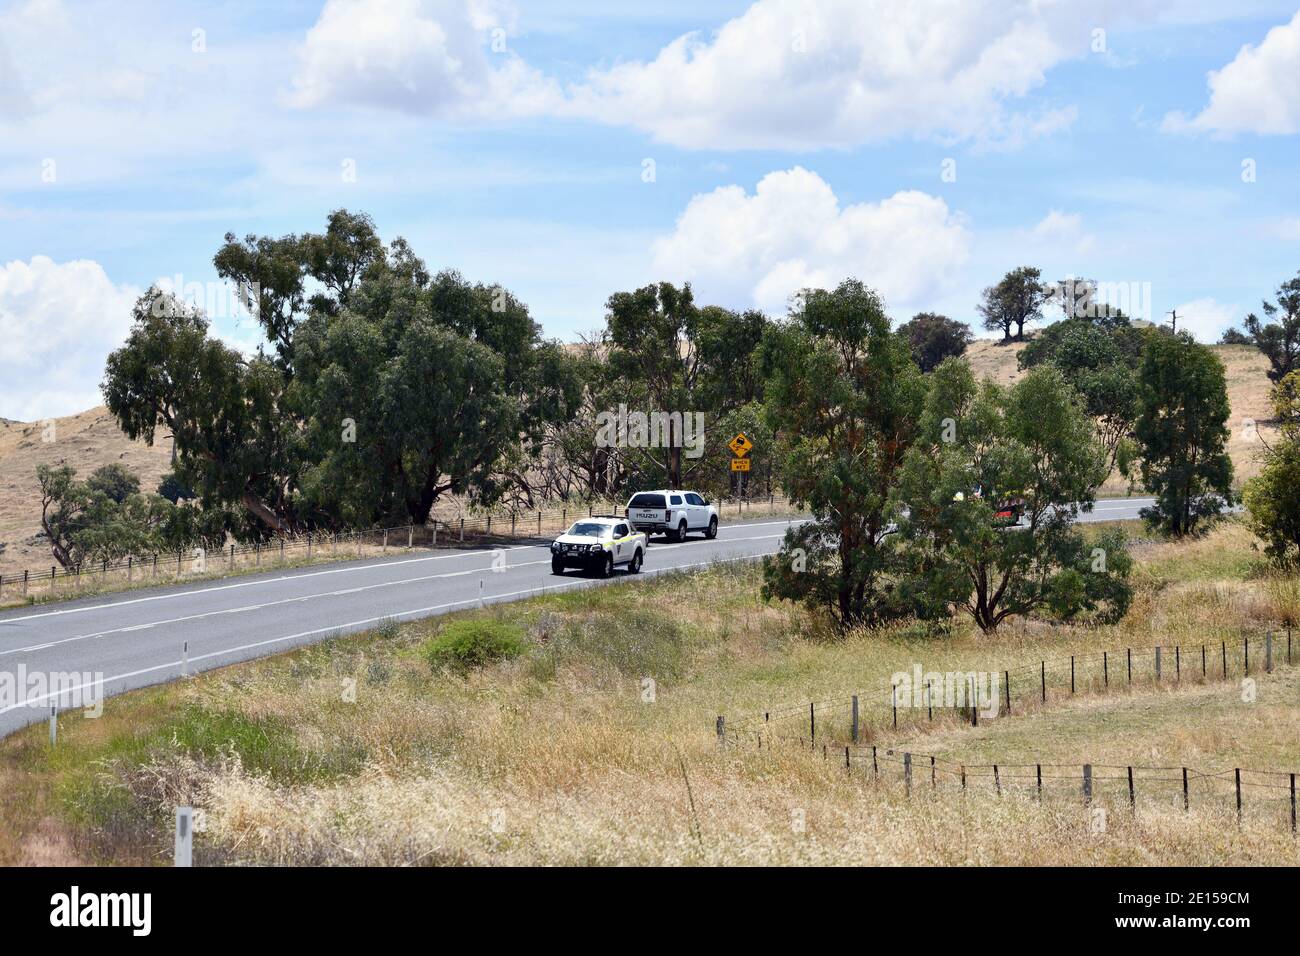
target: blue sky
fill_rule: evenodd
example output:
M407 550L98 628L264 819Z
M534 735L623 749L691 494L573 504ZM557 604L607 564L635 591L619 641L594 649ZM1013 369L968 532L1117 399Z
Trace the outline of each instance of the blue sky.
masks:
M896 320L928 308L971 322L980 289L1017 264L1039 265L1049 277L1085 276L1149 292L1152 318L1174 308L1207 341L1300 269L1300 26L1296 3L1250 3L823 0L605 5L487 0L359 0L283 4L19 2L0 3L0 416L30 421L95 405L104 355L126 335L132 298L160 278L217 290L210 259L227 231L273 235L319 229L333 207L369 211L386 239L404 235L428 263L513 289L550 336L569 339L600 328L608 294L655 280L692 281L700 301L781 312L795 289L855 275L881 289ZM213 331L246 350L258 341L252 324L215 308Z

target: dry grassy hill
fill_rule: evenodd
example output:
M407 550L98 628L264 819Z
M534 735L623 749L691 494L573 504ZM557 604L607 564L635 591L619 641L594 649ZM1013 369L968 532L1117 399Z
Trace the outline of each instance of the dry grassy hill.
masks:
M40 464L70 464L83 477L101 465L119 461L140 477L143 488L152 490L169 468L170 442L162 439L152 448L126 438L103 406L70 416L53 420L53 441L45 441L45 423L21 423L0 419L0 573L9 574L22 569L48 568L52 560L49 549L39 534L41 509L36 467Z
M1232 412L1229 424L1232 431L1228 449L1234 464L1236 479L1239 484L1258 473L1260 467L1259 454L1262 449L1259 434L1269 440L1277 430L1267 427L1258 427L1259 435L1251 437L1245 427L1246 420L1263 421L1272 416L1269 398L1271 384L1267 378L1268 361L1254 346L1216 346L1210 347L1225 365L1228 390ZM1012 384L1021 377L1016 358L1024 343L1003 344L989 340L977 340L968 349L966 355L977 375L1004 384ZM1127 485L1117 474L1105 483L1102 493L1111 494L1122 493Z

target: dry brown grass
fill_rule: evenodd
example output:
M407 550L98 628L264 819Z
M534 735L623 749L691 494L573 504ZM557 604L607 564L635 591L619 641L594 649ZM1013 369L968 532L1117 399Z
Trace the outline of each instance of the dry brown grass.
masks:
M1198 804L1189 815L1167 802L1144 805L1135 821L1115 810L1103 834L1080 800L1069 797L1039 805L1021 795L918 790L909 801L896 781L876 786L858 762L850 775L835 758L797 746L717 748L715 715L751 713L778 704L886 691L893 671L997 669L1156 640L1191 643L1258 628L1294 595L1294 581L1261 576L1240 529L1229 523L1205 543L1146 545L1140 556L1138 605L1117 628L1055 627L1036 621L989 638L960 623L941 635L911 625L830 642L802 611L759 601L753 572L737 568L554 596L481 612L525 627L532 646L527 656L460 677L430 672L419 651L441 621L415 622L216 672L191 681L112 699L98 722L69 717L53 756L36 727L0 745L0 772L23 781L21 805L4 808L0 860L25 863L69 854L91 860L166 861L170 807L189 800L205 810L207 827L195 847L199 862L444 864L1171 863L1202 865L1297 862L1296 843L1272 815L1249 814L1240 833L1222 802ZM1154 687L1068 700L1059 686L1048 708L970 728L949 720L874 736L881 746L903 745L969 762L987 758L1244 767L1300 765L1297 677L1289 671L1261 680L1257 703L1245 704L1237 682ZM641 699L644 677L657 681L654 703ZM664 608L696 608L685 618ZM843 732L829 720L820 733Z
M103 406L71 416L54 419L54 442L43 442L43 423L18 423L0 419L0 546L0 573L8 574L25 569L47 568L53 563L47 543L36 536L40 531L40 491L36 476L37 465L65 463L74 467L82 478L101 465L120 462L140 477L143 489L153 490L170 467L170 440L160 440L153 448L126 438Z

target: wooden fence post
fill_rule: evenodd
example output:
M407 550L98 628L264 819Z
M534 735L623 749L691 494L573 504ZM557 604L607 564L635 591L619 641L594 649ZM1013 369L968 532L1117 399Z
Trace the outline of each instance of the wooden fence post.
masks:
M911 753L904 753L904 771L906 794L910 797L912 789L912 757Z
M1271 629L1266 632L1265 644L1266 656L1265 667L1267 673L1272 673L1273 669L1273 637Z
M1103 666L1104 688L1108 689L1109 684L1108 677L1108 652L1103 651Z
M810 701L810 709L809 713L810 717L810 740L813 745L815 745L815 703Z
M1042 702L1046 704L1046 690L1045 667L1045 659L1041 663L1041 690Z
M1155 650L1154 668L1155 666L1155 679L1158 684L1161 679L1162 647L1156 645Z
M1009 677L1009 669L1004 672L1004 682L1006 709L1007 715L1010 716L1012 712L1011 693Z
M857 695L852 695L851 712L852 729L851 738L854 745L858 744L859 736L859 699Z
M1136 814L1135 790L1133 769L1130 765L1127 769L1127 774L1130 805L1132 812Z
M716 723L716 729L718 744L719 747L723 747L725 740L725 717L722 715L718 715Z
M997 795L1000 797L1002 792L1000 782L1000 773L998 765L996 763L992 765L993 773Z
M1182 767L1182 784L1184 803L1184 811L1187 812L1190 808L1188 777L1188 768Z
M1036 783L1037 799L1041 802L1043 796L1042 777L1042 768L1041 764L1036 764Z
M1093 794L1092 767L1090 764L1083 764L1083 795L1085 803L1091 803Z
M1132 663L1131 648L1126 648L1127 670L1127 682L1131 687L1132 679Z

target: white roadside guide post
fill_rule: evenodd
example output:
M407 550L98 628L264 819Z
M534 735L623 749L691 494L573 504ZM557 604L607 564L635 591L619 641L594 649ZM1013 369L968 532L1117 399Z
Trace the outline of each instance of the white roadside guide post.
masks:
M57 731L58 727L57 714L57 703L51 703L49 719L49 739L51 748L55 747L57 739Z
M192 857L193 809L189 806L178 806L176 810L174 860L175 867L192 867Z

